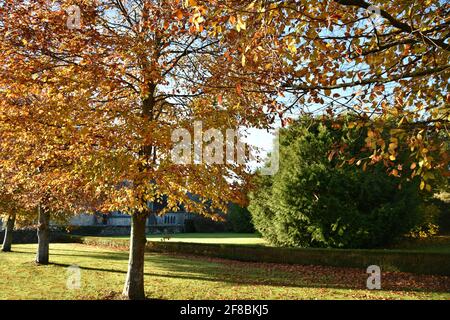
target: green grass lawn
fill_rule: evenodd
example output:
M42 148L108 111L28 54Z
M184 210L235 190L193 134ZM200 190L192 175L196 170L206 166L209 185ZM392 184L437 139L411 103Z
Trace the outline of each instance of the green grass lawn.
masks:
M164 241L175 242L207 243L224 244L232 244L261 245L265 245L268 243L262 238L258 234L247 233L179 233L170 235L170 240L164 239ZM147 238L150 241L162 241L162 235L148 235Z
M225 232L223 233L177 233L168 235L170 239L164 238L162 234L147 234L147 241L156 241L179 242L199 243L222 244L256 245L268 245L267 241L259 236L258 234L250 233L230 233ZM116 239L129 239L129 236L87 236L84 238L93 238Z
M382 291L365 290L367 276L364 270L355 269L311 266L293 266L257 263L248 263L190 256L168 255L150 253L146 255L145 275L146 293L149 298L160 299L450 299L450 277L416 275L392 272L382 274ZM38 266L34 264L36 245L15 245L12 253L0 253L0 299L106 299L119 298L125 278L127 265L128 253L123 251L76 244L51 244L51 264L47 266ZM75 264L81 268L81 289L67 289L68 266Z
M258 234L246 233L178 233L176 234L171 234L169 240L165 239L164 240L170 242L210 243L213 244L228 244L251 245L269 245L265 239L261 238ZM450 253L450 236L436 236L429 239L410 240L402 242L385 250L404 250L426 252ZM147 239L150 241L163 241L162 234L160 235L156 234L154 235L147 235ZM116 239L128 239L128 236L118 236L114 237L103 237L101 238Z

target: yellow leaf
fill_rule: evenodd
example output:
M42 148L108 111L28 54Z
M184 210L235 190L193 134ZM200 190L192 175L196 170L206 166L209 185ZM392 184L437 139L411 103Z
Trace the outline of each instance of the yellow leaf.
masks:
M242 30L246 30L246 24L243 20L242 22L242 18L238 16L236 25L236 29L239 33Z
M421 181L420 186L420 190L423 190L425 186L425 182L423 181Z

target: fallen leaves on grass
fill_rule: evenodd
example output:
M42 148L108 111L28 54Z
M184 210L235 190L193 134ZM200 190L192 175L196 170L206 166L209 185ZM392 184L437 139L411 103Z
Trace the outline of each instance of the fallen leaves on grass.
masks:
M269 263L265 263L243 262L218 258L179 254L171 254L173 255L216 263L224 266L224 269L229 270L235 274L237 270L242 270L242 276L248 276L251 270L258 270L267 273L267 278L258 280L254 278L255 284L270 284L275 282L279 285L279 279L274 279L270 276L283 272L286 276L286 285L294 281L309 286L322 286L330 288L361 289L366 289L366 283L368 276L365 269L307 265L293 265ZM399 294L404 291L443 292L450 292L450 276L428 275L424 275L402 272L394 272L382 271L381 277L382 287L383 290L395 291Z

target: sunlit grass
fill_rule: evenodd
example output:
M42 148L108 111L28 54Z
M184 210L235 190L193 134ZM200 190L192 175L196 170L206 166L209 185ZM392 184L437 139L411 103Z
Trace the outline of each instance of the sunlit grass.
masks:
M163 240L162 235L148 235L147 238L150 241L160 241L162 240L172 242L180 242L203 243L232 244L261 245L265 245L268 243L262 238L258 234L246 233L179 233L175 234L169 235L169 239L165 238Z
M325 268L302 271L291 270L289 266L281 267L274 265L231 262L202 258L175 256L150 253L146 254L145 277L146 293L149 298L164 299L378 299L393 298L432 299L450 299L450 293L428 291L410 291L411 287L392 291L372 291L364 289L366 276L364 270L348 269L356 276L343 280L342 275L351 274L344 270ZM0 299L92 299L119 298L126 273L128 252L94 247L78 244L51 244L51 264L47 266L37 266L33 263L36 245L15 245L12 253L0 253ZM78 265L81 269L81 289L67 289L68 270L69 265Z
M162 234L147 234L147 241L156 241L179 242L201 243L220 244L230 244L253 245L268 245L267 241L259 235L255 233L235 233L226 232L222 233L177 233L164 235ZM129 239L129 236L102 236L99 238L109 239ZM88 236L85 238L98 238L100 237L94 237Z
M258 234L248 233L179 233L168 235L169 239L160 234L147 235L147 241L180 242L200 243L221 244L252 245L271 245ZM403 250L425 252L450 253L450 236L434 236L436 237L413 240L406 240L401 242L384 250ZM110 236L108 237L100 237L107 239L128 239L128 236Z

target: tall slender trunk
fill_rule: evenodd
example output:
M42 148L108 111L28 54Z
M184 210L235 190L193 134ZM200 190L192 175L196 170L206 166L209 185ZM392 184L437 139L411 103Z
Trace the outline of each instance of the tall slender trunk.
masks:
M146 220L149 213L149 209L144 212L134 212L131 216L131 225L130 246L128 270L124 288L123 291L123 295L129 299L134 300L141 300L145 299L144 280L144 262L146 238L145 234L146 224ZM155 99L154 97L157 85L154 83L148 83L149 94L143 98L142 105L142 115L145 121L149 121L154 120L153 115L155 104ZM152 154L152 145L144 144L139 151L139 154L145 162L141 162L139 166L139 172L144 173ZM143 65L147 65L145 61Z
M142 213L134 213L131 217L131 229L130 248L128 270L125 284L123 292L123 295L132 300L140 300L145 299L144 280L144 261L146 238L145 231L147 215Z
M38 248L36 258L36 263L39 264L45 265L49 263L49 225L50 215L49 211L43 208L40 204L38 207L38 227L37 231L38 241Z
M13 237L13 231L15 223L16 218L16 214L15 213L11 213L8 217L6 224L4 239L1 251L6 252L10 252L11 250L12 243Z

